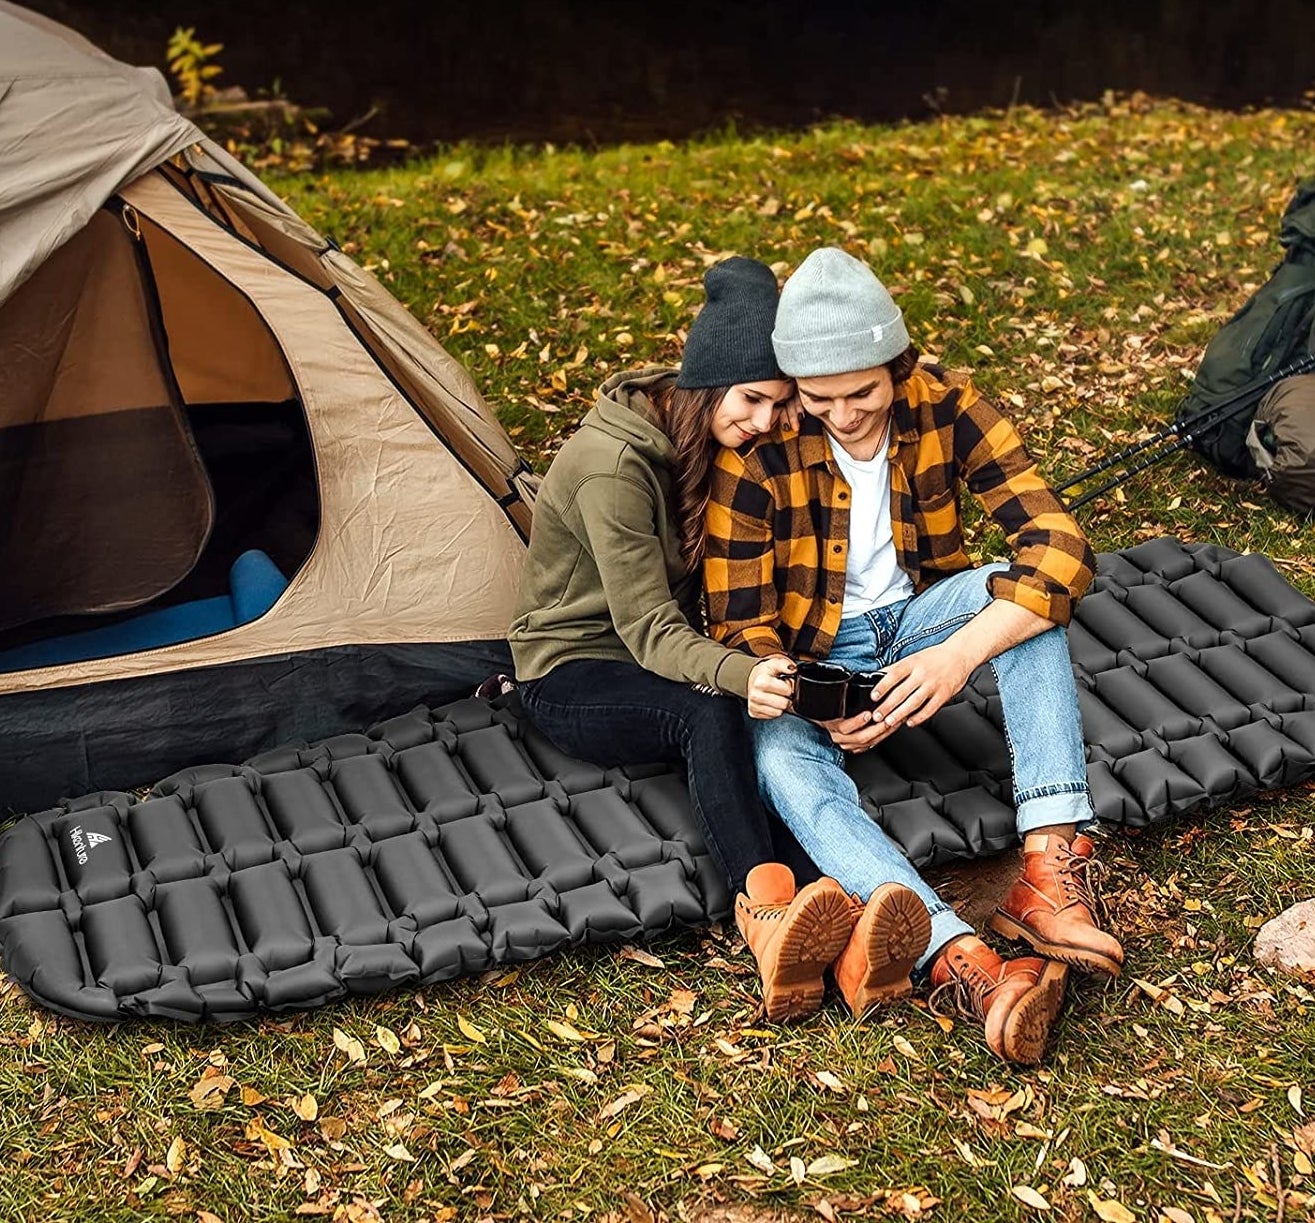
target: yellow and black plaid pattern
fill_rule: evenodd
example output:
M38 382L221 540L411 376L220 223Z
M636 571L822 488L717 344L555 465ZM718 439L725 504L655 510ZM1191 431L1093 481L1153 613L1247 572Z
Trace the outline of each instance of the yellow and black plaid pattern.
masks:
M1095 559L1081 529L1039 473L1013 424L962 375L922 366L895 389L890 438L892 528L898 560L919 593L938 579L971 567L964 548L959 496L964 484L1005 531L1013 556L1009 569L990 578L991 595L1019 604L1057 624L1068 624L1076 602L1093 577ZM823 658L829 652L841 619L848 545L850 487L834 461L821 421L805 414L799 431L777 431L738 450L722 450L714 466L706 520L707 542L704 571L710 631L721 643L762 655L783 651L800 658Z

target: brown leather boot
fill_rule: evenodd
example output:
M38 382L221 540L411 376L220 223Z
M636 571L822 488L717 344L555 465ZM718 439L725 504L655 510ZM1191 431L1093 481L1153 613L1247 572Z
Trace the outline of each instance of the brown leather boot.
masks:
M1035 957L1004 960L978 938L970 935L952 940L935 959L931 973L933 1007L946 994L961 1013L983 1023L989 1048L1005 1061L1034 1065L1041 1060L1052 1024L1063 1003L1068 972L1066 966Z
M1093 842L1079 833L1070 845L1059 835L1025 839L1022 873L992 917L991 928L1008 938L1027 941L1040 954L1089 972L1118 975L1124 959L1120 941L1100 927L1096 915L1098 904L1092 888Z
M735 913L737 926L758 961L767 1018L774 1021L798 1018L813 1013L820 1005L824 990L823 974L845 947L854 926L849 897L834 879L824 878L796 891L792 870L780 863L764 863L752 869L746 879L746 891L736 898Z
M850 899L855 922L853 932L833 967L836 982L854 1017L860 1019L874 1006L899 1000L911 994L910 973L926 949L931 935L931 921L927 908L914 891L902 885L891 883L877 888L865 904L855 896Z

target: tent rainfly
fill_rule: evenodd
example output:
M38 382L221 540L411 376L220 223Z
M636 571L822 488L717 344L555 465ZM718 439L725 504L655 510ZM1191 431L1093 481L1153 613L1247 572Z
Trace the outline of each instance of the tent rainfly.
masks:
M508 663L504 642L537 483L465 372L383 287L173 109L160 74L119 64L64 27L0 0L0 670L0 808L32 809L68 793L131 786L204 759L235 759L288 740L340 733L417 702L451 699Z

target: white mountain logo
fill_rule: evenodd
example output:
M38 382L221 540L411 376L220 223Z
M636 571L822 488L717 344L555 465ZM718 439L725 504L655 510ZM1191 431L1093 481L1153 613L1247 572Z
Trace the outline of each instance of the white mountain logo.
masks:
M70 829L70 840L78 863L85 866L88 862L89 853L98 846L113 839L110 835L96 832L84 833L80 825Z

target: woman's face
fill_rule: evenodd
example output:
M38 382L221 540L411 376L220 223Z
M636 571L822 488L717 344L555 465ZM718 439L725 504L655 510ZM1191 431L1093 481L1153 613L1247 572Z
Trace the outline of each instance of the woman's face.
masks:
M710 430L713 439L721 445L730 448L738 448L758 435L771 429L782 411L794 396L794 383L789 378L734 385L729 389L712 415Z

